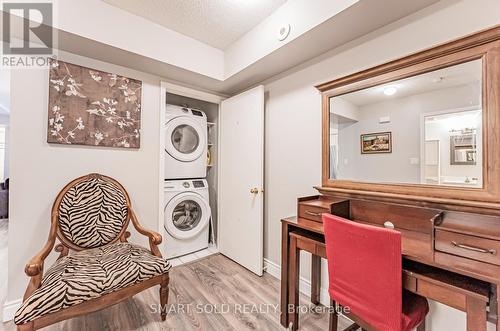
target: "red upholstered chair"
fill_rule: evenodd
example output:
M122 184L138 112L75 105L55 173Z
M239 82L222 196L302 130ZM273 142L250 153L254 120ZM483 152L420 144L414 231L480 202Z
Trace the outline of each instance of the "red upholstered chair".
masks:
M429 310L426 298L402 290L402 269L401 234L394 230L361 224L333 215L323 214L323 220L329 272L329 293L333 307L336 302L346 309L349 308L354 320L365 329L385 331L403 331L410 330L418 326L419 331L425 330L425 317ZM336 330L337 312L331 314L330 329Z

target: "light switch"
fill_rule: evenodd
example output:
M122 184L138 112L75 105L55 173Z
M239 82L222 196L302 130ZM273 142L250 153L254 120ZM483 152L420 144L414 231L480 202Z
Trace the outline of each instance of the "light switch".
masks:
M419 158L412 157L411 159L410 157L410 164L413 165L419 165Z

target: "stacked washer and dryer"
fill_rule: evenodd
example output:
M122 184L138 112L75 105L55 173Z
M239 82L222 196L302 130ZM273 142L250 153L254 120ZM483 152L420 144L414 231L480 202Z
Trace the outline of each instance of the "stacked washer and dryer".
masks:
M168 259L192 253L208 247L209 239L209 225L211 217L211 211L209 201L209 188L206 180L208 139L207 134L207 116L203 111L196 109L167 104L166 110L165 137L164 226L164 244L165 257Z

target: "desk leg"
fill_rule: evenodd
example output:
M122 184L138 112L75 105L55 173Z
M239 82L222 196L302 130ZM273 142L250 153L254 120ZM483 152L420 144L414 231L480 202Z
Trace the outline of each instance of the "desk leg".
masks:
M311 301L314 305L318 305L320 302L320 297L321 275L321 257L316 255L312 254L312 259L311 282Z
M297 239L291 236L290 241L289 271L289 304L293 305L293 312L291 312L289 318L289 322L292 323L292 331L296 331L298 329L299 319L299 286L300 254L300 250L297 249Z
M496 315L497 319L496 324L496 330L499 331L500 331L500 284L496 284Z
M281 298L280 307L281 311L280 322L283 327L288 328L289 324L288 306L289 292L288 273L289 243L289 229L288 224L282 222L282 237L281 260Z
M486 303L482 301L475 298L469 296L466 300L467 327L467 331L486 331L486 322L487 324L486 318L487 314L486 313Z

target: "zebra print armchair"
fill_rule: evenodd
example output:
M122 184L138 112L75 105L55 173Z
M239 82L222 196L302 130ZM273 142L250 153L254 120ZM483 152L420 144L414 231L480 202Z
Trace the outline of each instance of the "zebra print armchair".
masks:
M22 305L16 313L14 320L19 330L35 330L60 321L99 310L117 303L152 286L160 285L160 302L162 306L167 305L170 263L163 259L157 245L161 244L162 238L158 233L144 229L140 224L132 208L128 194L121 184L109 177L98 174L90 174L76 179L65 186L58 195L52 207L50 231L48 241L40 252L25 266L25 273L31 278L24 296ZM149 249L129 243L127 239L130 235L127 229L130 220L136 230L149 238ZM54 249L61 254L56 262L44 273L44 261L54 247L57 238L60 242ZM161 319L166 320L166 310L161 309Z

